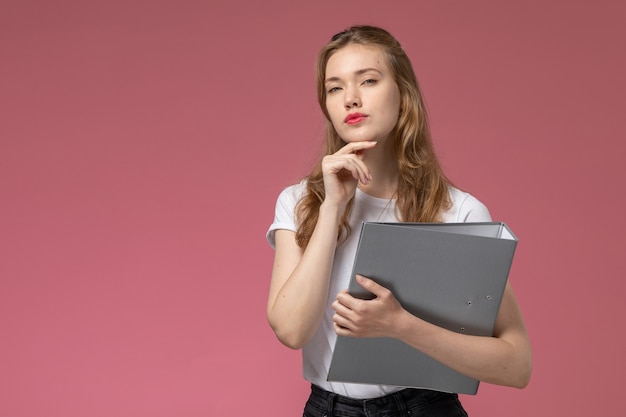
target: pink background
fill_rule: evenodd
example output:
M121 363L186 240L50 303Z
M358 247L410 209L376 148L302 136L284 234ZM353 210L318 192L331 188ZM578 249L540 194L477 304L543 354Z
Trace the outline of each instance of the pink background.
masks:
M314 94L313 64L318 48L334 33L356 22L386 26L400 39L414 64L428 101L437 149L451 179L486 202L496 220L508 222L520 240L511 278L526 318L534 349L534 374L525 391L482 384L477 397L463 397L473 416L580 416L620 414L625 367L624 200L625 9L622 1L481 1L325 2L132 0L107 2L2 0L0 14L0 417L199 416L300 415L309 388L300 375L300 353L286 349L275 339L265 319L264 310L273 253L264 240L279 190L306 174L317 153L322 123Z

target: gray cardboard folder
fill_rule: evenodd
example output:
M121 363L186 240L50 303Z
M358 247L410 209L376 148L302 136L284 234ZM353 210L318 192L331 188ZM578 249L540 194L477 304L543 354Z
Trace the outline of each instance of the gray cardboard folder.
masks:
M453 331L472 335L491 336L518 240L506 225L500 222L478 223L366 223L362 227L358 249L348 290L355 297L367 299L374 297L355 282L355 274L371 278L391 291L406 310L427 321ZM404 386L475 395L480 382L455 371L398 340L390 338L352 338L339 336L336 342L328 376L328 381L334 381Z

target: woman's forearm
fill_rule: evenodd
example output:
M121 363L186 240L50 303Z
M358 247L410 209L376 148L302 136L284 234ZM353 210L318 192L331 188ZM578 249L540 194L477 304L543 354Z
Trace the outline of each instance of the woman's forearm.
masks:
M515 300L509 290L505 294L493 337L474 336L456 333L433 325L418 318L405 311L398 323L397 331L398 337L406 343L461 373L484 382L521 388L525 387L529 382L532 365L531 351L523 321Z
M337 241L337 231L342 211L341 207L326 206L322 204L315 229L305 250L297 251L293 232L281 233L277 238L277 250L272 277L272 286L278 287L271 290L271 294L268 304L268 320L279 340L287 346L296 349L301 348L315 333L322 319L327 301L332 267Z

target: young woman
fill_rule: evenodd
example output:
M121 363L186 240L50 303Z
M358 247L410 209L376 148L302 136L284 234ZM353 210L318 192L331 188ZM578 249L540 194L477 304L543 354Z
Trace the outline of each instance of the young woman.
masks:
M485 382L522 388L528 384L531 371L531 350L522 317L511 286L507 284L492 338L460 334L435 326L405 311L390 291L366 277L358 277L359 284L376 296L368 301L352 298L346 291L356 250L360 226L363 221L450 222L491 222L487 208L473 196L454 187L445 177L433 149L423 99L410 62L397 40L383 29L369 26L355 26L334 36L319 54L317 66L318 100L327 121L325 155L305 180L284 190L277 200L275 219L268 232L268 239L275 253L267 310L268 320L279 340L289 348L302 349L304 377L313 384L311 395L305 407L304 416L347 415L374 415L372 410L383 410L385 416L403 415L456 416L466 415L455 394L400 387L332 382L326 380L336 336L397 338L459 372Z

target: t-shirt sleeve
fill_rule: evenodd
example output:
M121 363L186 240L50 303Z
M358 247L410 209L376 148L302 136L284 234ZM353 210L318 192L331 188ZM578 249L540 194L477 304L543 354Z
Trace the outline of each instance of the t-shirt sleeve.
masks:
M468 193L465 199L464 199L459 212L459 217L461 222L491 222L492 220L490 213L487 207L480 201L475 197Z
M454 188L451 188L450 193L452 199L453 205L452 209L444 214L444 222L457 222L461 223L468 222L491 222L492 220L489 210L482 202L472 195Z
M275 231L281 229L291 230L295 232L297 228L295 217L295 207L300 198L304 188L302 184L298 184L284 189L279 195L276 204L274 221L270 226L266 234L267 241L274 250L275 248Z

